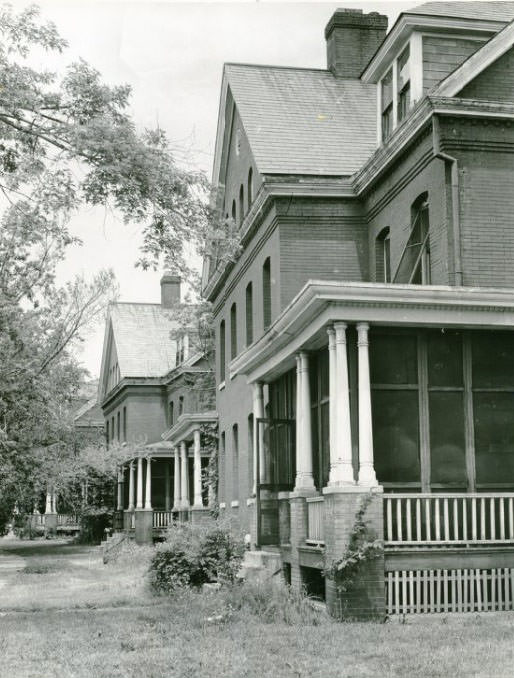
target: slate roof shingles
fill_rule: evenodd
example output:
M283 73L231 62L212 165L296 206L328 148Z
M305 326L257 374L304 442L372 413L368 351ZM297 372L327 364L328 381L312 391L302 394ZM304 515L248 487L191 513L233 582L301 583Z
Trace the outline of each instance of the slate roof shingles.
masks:
M160 304L128 303L115 303L109 309L121 378L128 377L161 377L175 367L176 355L176 342L170 338L170 332L178 327L178 322L171 319L169 310L164 309Z
M225 72L258 168L261 173L348 176L354 173L373 152L376 145L376 87L359 81L335 78L330 71L318 69L306 69L239 64L225 64Z
M417 14L478 19L502 22L511 22L514 18L514 2L493 1L489 2L476 1L450 2L436 2L427 2L405 11L405 14Z

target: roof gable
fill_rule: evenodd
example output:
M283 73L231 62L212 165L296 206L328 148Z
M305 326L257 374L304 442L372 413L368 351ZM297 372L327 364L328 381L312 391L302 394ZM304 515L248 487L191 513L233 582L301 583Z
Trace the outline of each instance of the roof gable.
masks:
M262 174L281 174L347 176L355 172L376 148L376 92L374 87L357 80L347 80L334 77L330 71L240 64L225 64L218 134L226 136L225 110L231 94L237 107L258 171ZM223 141L218 136L214 175L214 181L219 181Z
M514 44L514 22L512 22L490 40L473 54L454 71L441 82L432 92L435 96L454 97L460 92L474 79L509 50Z
M459 1L457 2L427 2L406 11L405 14L418 14L429 16L450 17L476 19L488 21L511 22L514 18L514 2L493 1L489 2L473 1Z

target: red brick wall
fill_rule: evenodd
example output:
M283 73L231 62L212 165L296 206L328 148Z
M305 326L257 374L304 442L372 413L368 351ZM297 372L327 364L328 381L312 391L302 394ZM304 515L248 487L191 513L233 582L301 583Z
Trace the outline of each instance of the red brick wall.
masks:
M280 274L281 310L290 302L308 280L313 279L359 281L368 279L368 265L367 236L365 220L360 202L356 200L297 198L289 201L280 201L277 210L279 214L280 249Z
M376 258L376 238L385 227L390 228L391 246L391 272L395 271L411 230L411 210L413 202L423 193L428 191L430 228L431 270L432 284L448 285L453 277L450 263L447 224L445 176L444 163L440 160L430 160L432 153L432 137L428 135L387 173L374 187L367 197L365 205L369 218L369 262L370 280L375 282Z

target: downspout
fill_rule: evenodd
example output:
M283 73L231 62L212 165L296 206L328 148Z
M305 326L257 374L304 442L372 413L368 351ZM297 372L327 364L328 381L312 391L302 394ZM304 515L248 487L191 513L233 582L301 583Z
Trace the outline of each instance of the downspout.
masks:
M450 164L451 190L451 224L453 239L454 263L454 274L455 286L459 287L463 285L462 259L461 252L460 204L459 203L459 177L458 162L456 158L440 150L440 125L438 116L434 113L432 117L433 146L434 152L434 157L444 161L446 165Z

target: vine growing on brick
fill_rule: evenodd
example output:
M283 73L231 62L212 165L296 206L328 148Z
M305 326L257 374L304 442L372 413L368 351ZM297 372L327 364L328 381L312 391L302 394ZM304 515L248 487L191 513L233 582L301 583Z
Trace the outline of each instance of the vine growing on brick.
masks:
M332 562L325 574L336 582L338 593L344 593L351 589L356 582L360 569L364 563L378 558L383 552L383 541L375 537L369 526L369 521L365 519L365 514L373 499L373 495L371 492L361 500L360 505L355 515L355 520L346 549L342 557Z

